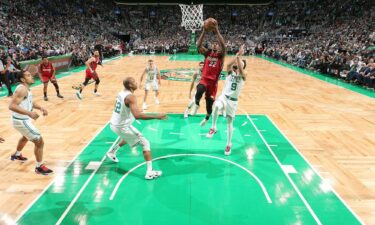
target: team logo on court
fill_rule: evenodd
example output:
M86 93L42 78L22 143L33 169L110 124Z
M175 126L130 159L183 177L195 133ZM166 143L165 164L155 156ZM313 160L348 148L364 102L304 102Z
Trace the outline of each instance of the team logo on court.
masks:
M190 82L193 75L193 74L197 72L197 69L195 68L178 68L176 69L170 69L160 70L161 78L165 80L180 81L186 82ZM225 80L226 72L221 72L220 79L221 80Z

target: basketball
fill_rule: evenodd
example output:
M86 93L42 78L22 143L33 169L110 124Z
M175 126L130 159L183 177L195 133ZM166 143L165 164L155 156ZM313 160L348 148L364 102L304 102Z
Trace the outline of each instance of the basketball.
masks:
M204 23L204 29L207 31L213 31L216 25L217 25L217 21L213 18L209 18L205 20Z

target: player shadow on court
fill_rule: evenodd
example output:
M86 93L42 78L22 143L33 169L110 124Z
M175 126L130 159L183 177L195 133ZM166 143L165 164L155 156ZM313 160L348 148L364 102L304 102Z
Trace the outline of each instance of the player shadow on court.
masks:
M71 202L69 201L59 201L53 206L49 205L47 210L26 213L19 222L23 221L22 224L55 224L67 208ZM113 213L113 209L109 207L95 207L93 210L86 206L86 204L89 205L94 203L91 201L77 201L74 205L65 219L63 224L78 224L80 221L77 220L77 214L84 216L87 216L87 218L91 218L95 217L104 216ZM43 219L43 221L35 222L35 218ZM55 219L57 221L51 221ZM100 204L100 202L95 204Z

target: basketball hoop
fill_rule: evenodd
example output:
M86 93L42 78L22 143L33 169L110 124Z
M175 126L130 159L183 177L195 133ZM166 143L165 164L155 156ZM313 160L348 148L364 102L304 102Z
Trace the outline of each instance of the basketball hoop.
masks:
M203 4L199 4L195 5L193 4L189 5L183 4L179 4L180 7L182 12L182 21L181 26L185 28L187 30L191 30L194 34L196 30L200 30L203 25Z

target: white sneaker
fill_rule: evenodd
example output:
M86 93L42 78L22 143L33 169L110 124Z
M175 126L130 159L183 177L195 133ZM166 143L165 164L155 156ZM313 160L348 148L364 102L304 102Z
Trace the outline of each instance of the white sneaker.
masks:
M76 94L77 98L81 100L82 100L82 95L79 90L76 92Z
M157 171L153 170L151 171L147 171L145 177L145 179L149 180L154 179L161 176L162 175L162 171Z
M228 145L228 147L227 145L224 153L227 157L228 156L231 154L231 146Z
M118 157L117 159L116 154L110 151L106 154L108 158L114 162L117 162L115 163L119 162Z
M142 107L144 111L145 110L147 109L147 104L144 102Z
M155 98L155 104L158 105L160 104L159 100L157 99L159 98Z
M207 122L209 120L203 119L200 124L200 126L204 126Z
M196 115L199 108L199 105L196 105L194 102L193 108L191 114L192 115Z
M184 113L184 118L188 118L189 110L187 108Z
M93 92L93 94L97 96L101 96L102 95L98 92Z
M208 138L212 138L217 131L215 130L217 129L211 128L210 127L209 133L205 136Z

